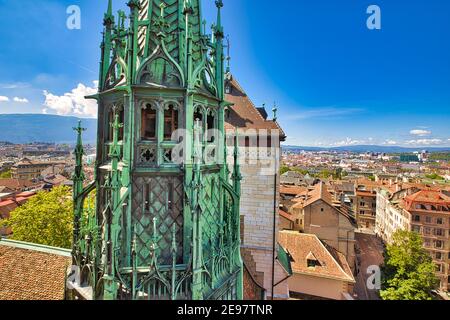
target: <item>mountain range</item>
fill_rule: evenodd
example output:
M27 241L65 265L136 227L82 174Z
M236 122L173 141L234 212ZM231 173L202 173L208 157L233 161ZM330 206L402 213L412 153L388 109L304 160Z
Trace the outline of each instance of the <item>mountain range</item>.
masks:
M78 125L78 121L82 121L82 126L87 129L83 134L83 141L86 143L95 143L97 136L97 120L73 117L39 114L0 114L0 141L3 141L18 144L35 142L58 143L74 143L76 140L76 134L72 128ZM296 146L284 145L283 150L302 151L335 151L361 153L367 152L386 153L408 153L418 151L426 150L430 152L450 152L450 147L418 147L412 148L393 146L359 145L325 148L327 147L318 147Z
M341 152L364 153L368 152L379 153L385 153L389 154L396 153L405 153L420 152L425 150L429 152L450 152L450 147L411 147L389 146L367 145L358 145L335 147L316 147L294 146L289 146L285 145L287 146L282 146L284 151L305 151L309 152L332 151Z
M92 143L96 141L97 129L97 119L82 119L75 117L69 117L52 115L36 114L0 114L0 141L4 141L18 144L35 142L58 143L74 143L76 140L76 134L73 129L81 119L82 126L87 129L83 134L83 139L85 143Z

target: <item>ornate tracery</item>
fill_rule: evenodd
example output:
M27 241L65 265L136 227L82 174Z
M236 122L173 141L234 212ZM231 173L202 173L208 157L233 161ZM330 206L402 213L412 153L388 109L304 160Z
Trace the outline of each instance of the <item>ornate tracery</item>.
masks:
M79 138L76 151L77 167L74 179L75 220L73 257L75 265L81 268L79 287L71 293L79 297L90 294L92 299L133 299L140 300L173 299L242 299L242 261L239 250L240 242L239 206L240 182L239 165L234 166L233 179L229 178L226 163L217 159L225 159L224 132L224 100L223 33L220 16L222 2L217 0L218 18L213 30L214 37L207 36L202 28L199 0L129 0L130 17L127 27L124 12L119 12L116 25L111 0L104 21L105 29L103 42L99 93L92 97L98 100L101 111L99 115L100 132L98 144L99 155L97 159L95 181L86 183L82 168L82 127L77 128Z

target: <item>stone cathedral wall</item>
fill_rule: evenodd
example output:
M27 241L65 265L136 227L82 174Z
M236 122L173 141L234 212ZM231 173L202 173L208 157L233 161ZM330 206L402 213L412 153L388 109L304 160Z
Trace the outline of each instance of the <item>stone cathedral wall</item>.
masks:
M241 233L243 237L242 249L250 253L256 265L256 272L264 275L263 280L260 284L265 288L267 297L271 297L272 293L273 244L273 228L275 192L276 192L276 207L278 210L279 196L279 174L275 184L275 172L279 173L279 165L280 161L275 158L280 155L274 149L268 148L259 148L259 151L254 148L240 147L240 166L243 179L241 183L241 212L242 228ZM280 264L276 260L275 265L275 284L287 278L287 273ZM287 280L275 288L275 298L288 298ZM279 215L276 214L276 230L275 235L277 241L279 219ZM233 158L229 157L228 164L232 166L233 162ZM233 154L228 151L228 155Z

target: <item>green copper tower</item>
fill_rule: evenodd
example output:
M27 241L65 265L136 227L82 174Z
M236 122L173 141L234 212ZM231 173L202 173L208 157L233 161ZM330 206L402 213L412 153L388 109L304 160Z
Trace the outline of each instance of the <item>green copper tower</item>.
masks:
M90 184L86 182L81 163L83 152L81 136L83 129L80 123L77 129L76 170L74 177L74 230L73 263L79 271L79 278L68 293L69 298L116 300L239 300L243 298L243 265L240 253L240 174L236 145L234 154L235 164L231 173L227 168L224 120L225 108L230 105L224 99L224 35L221 19L222 0L216 0L217 18L210 35L206 35L206 23L201 19L201 0L132 0L128 1L129 13L121 11L113 15L112 1L109 0L104 22L98 94L89 98L98 100L98 133L95 181Z

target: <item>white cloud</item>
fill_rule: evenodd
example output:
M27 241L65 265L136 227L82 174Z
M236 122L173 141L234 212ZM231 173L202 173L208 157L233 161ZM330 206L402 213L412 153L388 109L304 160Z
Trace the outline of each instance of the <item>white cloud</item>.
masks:
M13 89L26 88L31 86L27 83L20 82L17 82L13 83L0 83L0 88L5 89Z
M5 96L0 96L0 102L8 102L9 100L9 98Z
M44 114L52 110L59 115L72 115L93 117L97 117L97 102L94 100L88 100L84 97L98 93L98 81L94 81L94 87L89 87L80 83L77 87L70 92L66 93L62 96L57 96L47 91L44 91L45 100L44 105L45 109L41 110Z
M433 145L440 145L446 142L441 139L419 139L417 140L412 140L406 141L406 144L409 145L424 145L428 146Z
M397 141L392 140L388 139L389 140L386 140L384 144L389 145L396 145L398 144Z
M332 144L332 146L340 147L341 146L351 146L363 144L368 143L364 140L359 140L348 138L345 139L345 140L337 142Z
M346 108L326 107L316 108L309 110L302 111L295 115L289 116L289 120L300 120L316 118L325 118L341 116L353 114L363 112L365 109L355 108Z
M29 103L29 100L25 98L14 97L13 101L15 102L22 103Z
M428 136L432 134L432 132L431 131L422 129L414 129L416 130L411 130L410 133L412 135L421 136L419 137Z

